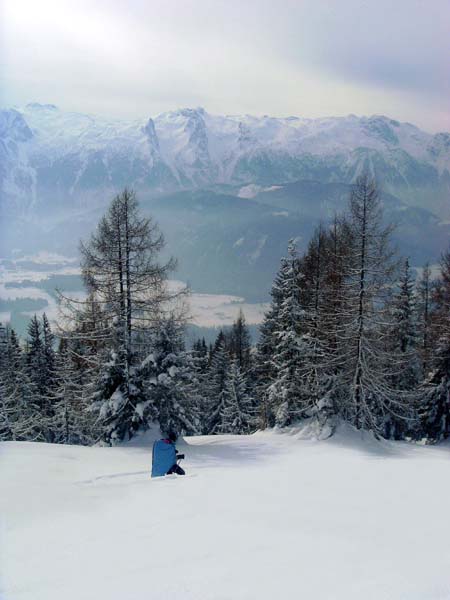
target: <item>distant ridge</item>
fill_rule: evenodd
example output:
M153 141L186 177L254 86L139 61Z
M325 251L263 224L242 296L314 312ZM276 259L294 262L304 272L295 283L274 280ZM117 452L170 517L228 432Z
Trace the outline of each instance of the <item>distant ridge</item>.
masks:
M25 108L0 110L0 210L9 214L20 214L31 210L40 214L69 206L90 206L126 185L136 188L139 192L156 194L221 185L271 185L299 180L349 183L365 169L380 179L385 189L409 203L427 207L442 215L449 216L450 178L450 133L429 134L409 123L403 123L381 115L366 117L349 116L312 119L291 116L287 118L213 115L201 108L186 108L161 114L152 119L116 120L60 110L53 104L29 103Z

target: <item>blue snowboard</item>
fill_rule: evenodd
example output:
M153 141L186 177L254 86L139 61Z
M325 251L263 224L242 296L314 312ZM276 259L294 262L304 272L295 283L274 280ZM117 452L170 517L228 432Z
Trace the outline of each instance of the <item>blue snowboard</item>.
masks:
M159 440L153 443L152 462L152 470L151 477L158 477L166 475L169 470L176 462L176 447L168 440Z

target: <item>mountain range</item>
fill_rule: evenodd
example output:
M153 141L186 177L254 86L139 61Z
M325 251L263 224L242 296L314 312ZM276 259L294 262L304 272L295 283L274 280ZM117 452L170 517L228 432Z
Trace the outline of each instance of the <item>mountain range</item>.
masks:
M185 109L164 113L154 118L130 121L112 120L59 110L56 106L33 103L21 108L0 111L0 185L3 210L25 211L33 207L45 211L72 203L89 205L100 202L102 196L128 185L141 192L160 193L222 185L243 185L252 183L266 186L298 180L349 183L364 169L377 176L385 189L410 204L421 204L430 209L447 209L450 186L450 133L429 134L409 123L401 123L383 116L308 119L295 117L215 116L202 109Z
M358 117L353 115L320 119L211 115L202 108L171 111L154 118L124 121L62 111L53 105L32 103L24 107L0 110L0 217L9 227L2 226L2 256L17 247L27 252L44 249L75 254L79 237L86 236L114 194L127 186L136 190L144 210L155 217L166 235L168 252L180 257L179 277L189 281L199 291L237 293L256 300L266 298L271 278L290 236L297 239L301 250L318 221L330 218L336 210L344 210L352 181L364 170L374 175L382 185L386 217L398 223L396 238L402 252L411 256L413 264L435 259L448 242L450 210L450 133L429 134L409 123L402 123L384 116Z

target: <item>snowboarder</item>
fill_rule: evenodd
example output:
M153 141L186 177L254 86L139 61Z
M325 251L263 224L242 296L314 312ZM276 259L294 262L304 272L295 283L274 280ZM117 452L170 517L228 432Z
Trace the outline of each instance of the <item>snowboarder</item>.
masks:
M184 454L179 454L175 446L177 436L175 432L170 431L166 438L154 442L152 456L152 470L151 477L157 477L172 474L185 475L185 471L177 464L178 460L184 459Z

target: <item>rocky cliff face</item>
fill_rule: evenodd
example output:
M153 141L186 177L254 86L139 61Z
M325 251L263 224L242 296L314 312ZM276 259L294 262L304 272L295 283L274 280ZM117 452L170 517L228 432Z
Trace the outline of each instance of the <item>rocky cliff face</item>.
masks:
M445 216L450 216L450 133L429 134L408 123L400 123L384 116L314 119L211 115L202 109L185 109L161 114L152 120L116 121L82 114L62 112L55 106L32 103L23 108L0 111L0 206L3 214L24 214L30 211L43 215L68 208L100 206L108 202L113 194L125 186L133 187L143 196L222 185L271 185L301 180L349 183L365 169L379 178L386 190L400 197L409 204L425 206Z

